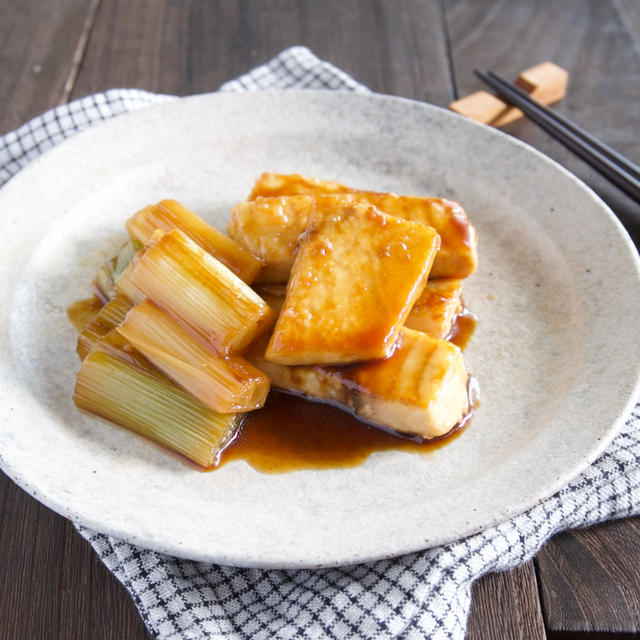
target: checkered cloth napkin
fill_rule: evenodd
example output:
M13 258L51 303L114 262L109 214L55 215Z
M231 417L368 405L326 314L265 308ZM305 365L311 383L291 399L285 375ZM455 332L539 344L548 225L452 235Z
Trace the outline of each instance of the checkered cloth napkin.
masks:
M522 514L498 526L450 544L390 560L326 570L276 570L242 569L179 559L144 549L84 528L78 528L103 561L129 591L152 636L166 640L211 638L256 640L330 638L395 638L464 639L473 581L488 572L512 568L532 557L550 536L562 530L640 513L640 404L603 455L563 490ZM0 139L0 185L33 159L57 143L96 122L175 98L133 90L114 90L94 95L51 110ZM318 58L302 46L286 50L266 64L220 87L221 91L307 88L368 91L343 72Z

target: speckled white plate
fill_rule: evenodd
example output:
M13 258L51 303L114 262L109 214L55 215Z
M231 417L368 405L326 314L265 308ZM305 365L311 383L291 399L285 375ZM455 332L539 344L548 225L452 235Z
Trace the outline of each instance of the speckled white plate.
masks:
M0 463L5 472L40 501L77 522L146 547L189 558L245 566L290 567L346 564L401 554L456 539L503 520L551 494L598 455L614 435L637 393L640 352L636 323L640 310L639 262L629 238L606 206L585 186L549 159L511 138L431 106L396 98L317 92L199 95L117 118L69 140L29 166L0 191L0 228L4 244L0 277ZM263 475L239 460L211 473L200 473L130 433L76 412L71 397L76 370L75 335L64 314L71 301L87 296L96 267L124 241L123 221L142 205L168 197L179 199L224 229L231 205L245 198L255 177L264 170L305 173L371 189L444 196L461 202L479 231L481 268L465 285L467 301L481 321L465 356L482 389L482 405L470 427L449 445L425 455L391 452L376 454L358 468Z

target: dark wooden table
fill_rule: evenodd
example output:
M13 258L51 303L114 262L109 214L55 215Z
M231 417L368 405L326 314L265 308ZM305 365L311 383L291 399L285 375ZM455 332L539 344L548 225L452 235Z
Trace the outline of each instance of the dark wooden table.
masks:
M529 66L550 58L571 73L569 93L558 108L631 158L640 162L640 2L636 0L396 0L253 1L229 0L0 0L0 133L5 133L47 108L90 93L116 87L132 87L182 95L209 91L291 45L304 44L376 91L421 99L441 106L480 87L471 70L491 68L513 77ZM511 572L486 576L475 585L468 639L535 639L640 637L640 517L557 535L531 562ZM131 599L66 520L45 508L0 473L0 639L148 639ZM528 121L518 121L505 130L545 152L584 180L611 206L636 240L640 239L640 207Z

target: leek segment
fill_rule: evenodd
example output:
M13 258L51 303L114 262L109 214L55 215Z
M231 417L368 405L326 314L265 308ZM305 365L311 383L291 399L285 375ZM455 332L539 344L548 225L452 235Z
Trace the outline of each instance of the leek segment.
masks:
M174 200L164 200L155 205L148 206L138 212L125 223L131 239L145 245L152 241L153 233L158 230L165 232L175 229L179 229L202 248L221 262L236 275L247 283L252 283L262 266L261 262L237 242L213 227L187 208Z
M121 295L116 295L113 299L101 308L98 314L83 330L79 335L76 350L80 358L83 360L99 340L121 323L132 306L131 302Z
M139 252L124 274L126 280L200 340L220 354L242 351L271 325L275 313L248 285L179 230L175 229L158 238L155 242Z
M77 379L74 395L74 403L80 408L107 419L174 450L203 467L215 465L223 448L234 436L242 422L242 414L219 414L188 394L138 356L130 357L124 344L119 347L117 340L107 341L103 344L101 340L83 361Z
M120 295L132 302L134 304L139 304L145 300L146 298L145 294L136 287L131 281L130 274L133 268L133 261L123 271L115 283L115 291ZM138 255L142 253L142 249Z
M241 356L233 355L222 358L206 348L180 325L150 301L146 301L132 308L121 324L117 327L117 331L164 373L176 383L213 410L223 413L234 413L254 410L263 406L269 390L269 379Z
M94 283L94 287L99 298L105 303L114 298L116 294L115 282L130 263L137 251L142 248L142 243L136 240L131 240L121 247L117 255L110 259L99 267Z

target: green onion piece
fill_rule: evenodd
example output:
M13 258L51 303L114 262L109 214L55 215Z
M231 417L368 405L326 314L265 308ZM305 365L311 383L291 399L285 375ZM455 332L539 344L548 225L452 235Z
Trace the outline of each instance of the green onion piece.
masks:
M273 321L274 311L248 285L179 230L175 229L169 232L152 236L153 243L137 254L118 282L119 291L123 280L130 283L204 343L210 346L219 354L242 351L260 334L264 332Z
M254 410L263 406L269 390L269 378L240 356L232 355L222 358L211 351L153 303L148 300L132 308L116 330L165 374L180 386L214 410L223 413L234 413Z
M136 359L130 359L124 350L120 355L113 345L105 351L98 344L83 360L75 388L74 401L78 407L116 423L169 448L183 455L203 467L215 465L223 448L233 438L242 422L243 414L218 414L185 392L160 373L138 366Z
M127 313L133 306L131 302L123 296L118 294L109 302L101 308L97 315L84 329L79 335L76 350L80 358L83 360L95 345L97 341L106 335L124 320Z
M93 284L97 294L103 302L107 302L113 298L116 294L115 283L121 274L129 264L135 255L143 246L138 240L131 240L123 245L118 254L99 267Z
M125 223L131 238L145 245L150 242L155 231L159 230L167 232L175 228L179 229L206 251L219 260L236 275L247 283L251 283L262 266L261 262L237 242L209 224L193 212L174 200L163 200L157 204L148 206L136 213Z

